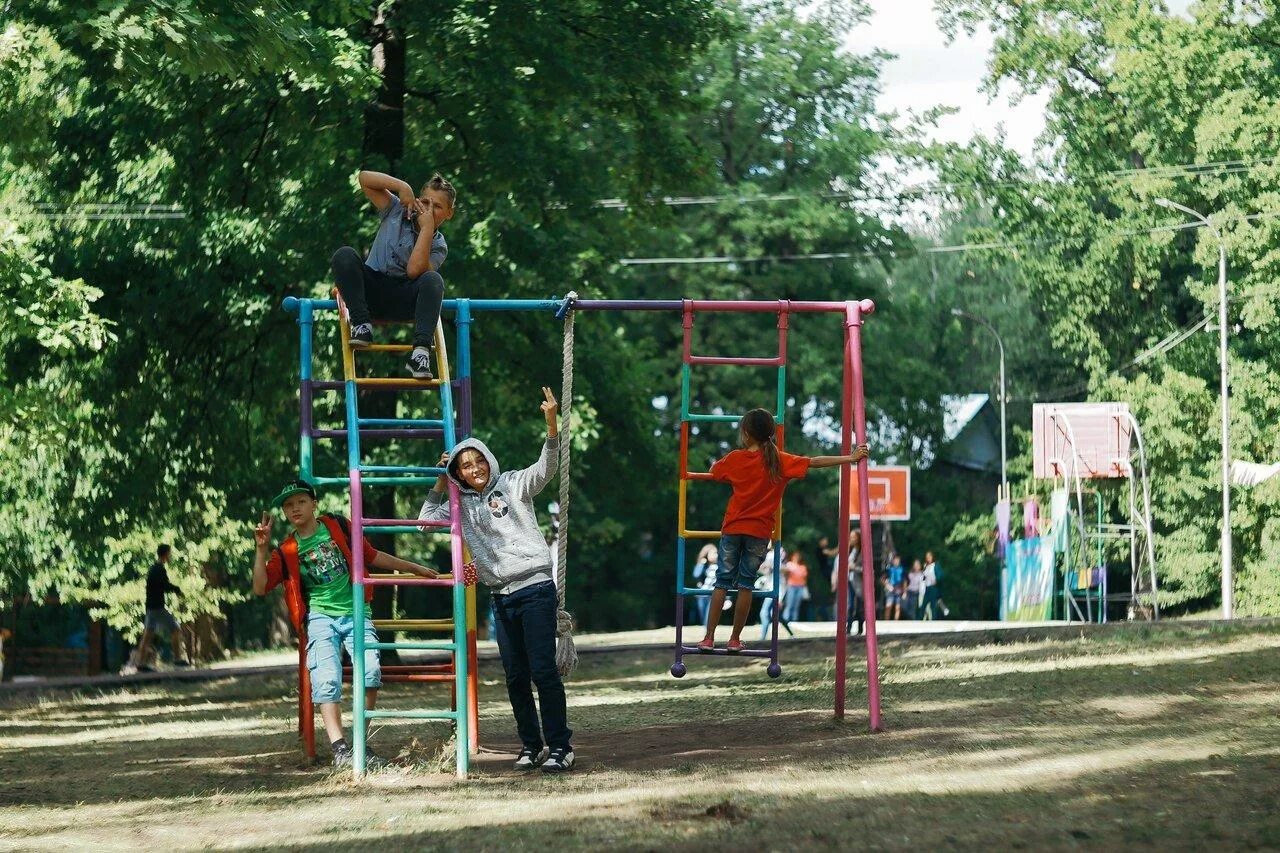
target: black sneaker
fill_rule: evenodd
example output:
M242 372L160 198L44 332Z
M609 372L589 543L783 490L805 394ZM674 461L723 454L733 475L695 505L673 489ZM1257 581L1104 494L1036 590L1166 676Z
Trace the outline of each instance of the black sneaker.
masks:
M530 771L539 767L547 760L548 752L547 748L543 747L536 751L524 746L520 752L518 757L514 764L514 769L521 771Z
M415 379L424 380L434 379L431 367L431 360L429 351L423 350L415 350L410 357L406 367Z
M351 349L361 349L369 347L373 342L373 330L371 324L366 323L357 325L351 328L349 340Z
M192 662L188 660L182 659L178 659L173 662L174 667L179 668L189 668L193 666Z
M349 746L344 745L333 748L332 756L333 762L333 767L338 769L350 767L353 762L353 752Z
M551 751L541 768L544 773L565 773L572 769L576 760L573 749L557 748Z

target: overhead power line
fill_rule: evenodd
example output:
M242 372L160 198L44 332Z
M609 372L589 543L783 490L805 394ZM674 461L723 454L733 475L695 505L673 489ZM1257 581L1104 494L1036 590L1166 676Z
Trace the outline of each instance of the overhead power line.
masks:
M1280 154L1258 158L1201 162L1102 171L1087 177L1056 181L1051 178L992 181L980 184L943 181L934 181L907 187L890 194L878 194L866 191L832 192L790 192L753 195L731 194L716 194L692 196L665 196L647 203L675 207L714 205L728 202L745 203L777 203L807 199L862 201L882 201L917 195L937 194L962 189L980 189L998 187L1035 187L1045 183L1056 183L1064 186L1093 184L1113 179L1120 180L1139 177L1211 177L1246 172L1260 165L1272 164L1280 158ZM632 203L620 198L608 198L596 201L593 206L602 209L622 210L630 207Z
M1143 363L1172 350L1209 324L1213 318L1210 314L1192 321L1134 357L1124 364L1110 371L1104 378L1114 378ZM1071 387L1055 389L1047 392L1040 392L1024 398L1010 398L1016 402L1036 402L1042 400L1055 400L1089 391L1090 383L1082 383Z
M76 203L61 205L46 203L0 206L0 218L19 219L48 219L59 220L76 219L99 220L157 220L186 218L186 212L180 205L172 204Z
M997 249L1015 249L1032 246L1050 245L1064 241L1036 239L1017 241L998 241L907 249L864 250L857 252L838 252L751 256L711 256L628 258L618 259L622 266L730 264L767 261L772 262L882 258L890 259L925 254L938 254ZM1200 228L1204 225L1197 220L1167 224L1144 229L1128 229L1109 232L1109 237L1130 237ZM1219 218L1216 222L1254 221L1280 215L1280 209L1244 215Z

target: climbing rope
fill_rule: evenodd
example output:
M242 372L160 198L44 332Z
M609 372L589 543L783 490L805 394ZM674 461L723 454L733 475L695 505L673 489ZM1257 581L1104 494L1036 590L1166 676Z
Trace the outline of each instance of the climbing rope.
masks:
M561 419L559 434L559 469L560 475L556 581L558 600L556 619L557 644L556 655L557 669L562 677L568 677L576 666L578 658L572 634L574 626L573 616L565 610L565 601L570 492L571 405L573 400L574 346L574 313L572 306L577 294L571 291L566 297L562 362Z

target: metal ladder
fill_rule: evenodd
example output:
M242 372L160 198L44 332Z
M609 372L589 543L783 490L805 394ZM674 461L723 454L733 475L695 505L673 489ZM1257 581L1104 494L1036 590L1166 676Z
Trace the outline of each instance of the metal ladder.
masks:
M450 522L424 522L414 519L366 518L362 498L366 486L432 485L444 469L435 466L363 465L362 439L443 439L446 451L456 444L453 393L442 323L436 325L437 379L419 380L408 377L358 377L348 323L340 301L302 299L284 307L297 311L302 328L300 360L301 398L300 475L317 486L342 485L350 488L350 507L354 623L362 626L366 613L366 588L377 586L439 586L451 589L451 618L373 620L378 630L447 634L448 640L365 643L363 631L354 631L352 665L343 669L353 687L353 770L358 778L367 770L367 724L374 718L399 718L452 721L455 726L457 776L465 778L476 742L477 699L474 647L474 589L461 581L466 556L461 535L456 487L449 485ZM366 708L364 655L366 648L449 652L449 662L383 666L383 683L450 683L452 696L451 707L443 710L370 710ZM449 531L452 571L434 580L405 574L370 574L363 561L365 533L403 534L420 532L425 527ZM369 388L389 392L439 389L442 413L441 419L403 418L360 418L357 392ZM315 309L339 308L343 380L318 380L311 377L312 330ZM339 478L313 475L315 439L347 439L348 474ZM315 427L312 406L315 391L342 392L346 422L344 429L323 429ZM314 755L314 722L305 666L300 665L300 730L309 754ZM413 350L410 344L375 344L362 351L377 353L404 353Z
M679 679L687 673L684 655L728 655L727 649L718 648L708 652L683 642L685 596L710 596L711 590L688 586L686 580L687 547L690 540L719 540L722 531L689 530L687 525L688 485L691 481L711 481L711 473L690 471L688 461L689 436L693 425L700 423L738 423L743 414L708 414L691 412L691 372L694 365L727 365L777 367L777 394L774 414L778 448L783 448L784 434L783 417L785 413L788 312L780 305L777 317L778 351L776 356L761 358L693 355L691 346L696 305L690 300L683 300L683 338L681 388L678 505L678 533L675 588L676 630L674 661L670 668L671 674ZM781 576L781 554L775 543L773 550L773 590L753 590L753 598L774 601L771 623L771 641L768 650L751 649L733 653L735 657L769 658L768 675L775 678L781 674L778 654ZM782 536L782 513L780 507L774 529L774 542ZM735 311L733 307L724 307L721 311Z

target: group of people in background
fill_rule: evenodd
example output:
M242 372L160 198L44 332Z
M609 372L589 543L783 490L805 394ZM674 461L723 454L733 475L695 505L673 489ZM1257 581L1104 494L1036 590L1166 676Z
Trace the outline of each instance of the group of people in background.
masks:
M943 572L932 551L926 551L924 558L914 560L908 569L899 554L891 553L884 569L877 577L875 608L881 620L912 620L939 619L951 615L942 595ZM781 542L770 545L759 565L755 582L755 590L772 591L775 560L780 562L782 583L779 620L781 628L791 634L790 622L801 620L805 604L813 599L809 587L809 567L801 550L787 552ZM864 633L863 583L864 575L859 531L850 533L849 575L846 632L852 635ZM720 557L717 544L707 544L699 552L692 572L695 583L703 589L713 589ZM824 536L818 541L817 550L820 575L828 578L833 595L838 590L839 550ZM762 638L766 638L773 613L774 599L762 599L759 616ZM707 622L710 596L700 595L695 598L698 623ZM721 607L727 609L732 605L726 601ZM832 619L837 608L832 603Z

